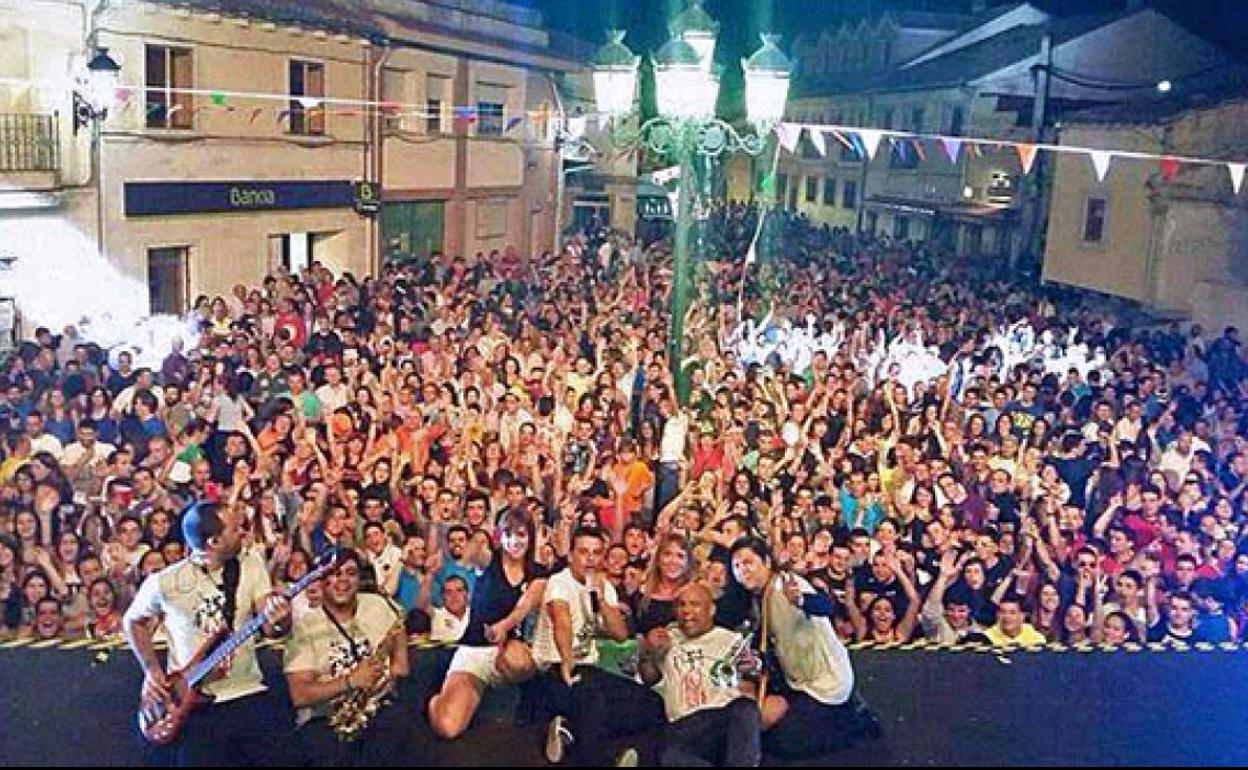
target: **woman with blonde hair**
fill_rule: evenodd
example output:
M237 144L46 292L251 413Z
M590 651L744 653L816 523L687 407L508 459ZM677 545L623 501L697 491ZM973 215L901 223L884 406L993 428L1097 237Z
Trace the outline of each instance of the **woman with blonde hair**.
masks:
M633 610L636 632L645 635L658 628L663 628L675 621L676 598L682 589L693 581L697 567L691 546L684 536L670 533L662 538L653 552L642 589L638 592Z

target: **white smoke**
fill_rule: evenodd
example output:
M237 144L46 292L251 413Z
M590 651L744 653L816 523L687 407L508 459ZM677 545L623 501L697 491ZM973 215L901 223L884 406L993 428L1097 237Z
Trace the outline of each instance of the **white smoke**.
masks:
M25 336L32 336L35 328L44 325L59 335L67 326L74 326L80 340L94 342L109 350L112 362L121 350L131 351L137 366L158 367L179 338L188 349L199 339L192 319L168 315L150 317L146 283L126 274L99 253L92 241L63 218L34 214L27 216L0 218L0 247L12 261L11 268L4 273L0 295L14 297Z

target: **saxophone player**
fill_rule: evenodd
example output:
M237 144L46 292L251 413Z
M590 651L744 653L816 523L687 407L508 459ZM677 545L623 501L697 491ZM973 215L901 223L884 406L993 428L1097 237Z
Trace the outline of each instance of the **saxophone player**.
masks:
M735 767L752 767L760 765L760 711L757 703L743 692L735 670L743 653L749 655L748 640L724 628L714 626L715 604L710 587L694 582L683 589L677 597L677 621L668 633L648 636L643 645L639 673L644 683L656 688L663 700L668 723L662 728L661 765L671 767L708 766Z
M359 592L362 560L358 552L348 550L339 567L324 578L322 606L309 612L296 626L286 648L284 666L298 725L297 735L307 761L313 766L366 766L404 764L409 755L415 712L400 702L382 706L372 714L356 740L344 740L333 724L343 716L334 711L359 700L379 702L399 679L409 674L408 651L400 612L382 596Z

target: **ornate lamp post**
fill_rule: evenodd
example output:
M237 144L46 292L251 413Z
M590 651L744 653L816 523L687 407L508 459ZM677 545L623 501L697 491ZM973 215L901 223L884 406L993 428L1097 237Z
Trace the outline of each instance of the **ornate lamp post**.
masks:
M687 403L690 385L684 371L683 346L684 322L689 300L689 244L693 215L695 158L717 158L727 152L743 152L756 156L763 152L772 129L782 118L789 84L790 62L777 45L777 36L763 34L763 46L742 64L746 85L747 117L751 127L743 132L714 115L720 85L712 63L719 25L701 8L701 0L695 0L668 25L672 38L653 55L658 113L635 130L627 128L625 119L634 112L640 59L623 44L624 33L617 30L608 31L608 41L595 55L592 66L597 109L611 120L611 142L618 147L643 148L680 165L679 202L676 221L670 327L667 356L681 403Z

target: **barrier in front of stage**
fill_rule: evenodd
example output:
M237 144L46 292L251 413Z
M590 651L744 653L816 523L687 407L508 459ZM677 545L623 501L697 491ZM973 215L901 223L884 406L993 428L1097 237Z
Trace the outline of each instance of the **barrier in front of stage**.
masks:
M1248 723L1248 653L1218 648L1171 651L1102 652L1089 648L1055 652L973 652L962 650L859 649L853 652L859 691L881 717L887 733L869 758L881 764L1019 765L1248 764L1248 744L1241 732ZM0 764L134 766L143 759L132 725L140 678L137 665L125 648L97 649L85 644L69 649L0 648ZM419 651L413 656L414 680L427 685L436 682L449 651ZM516 692L504 691L488 696L481 719L509 724ZM278 654L270 649L261 653L268 679L282 690Z

